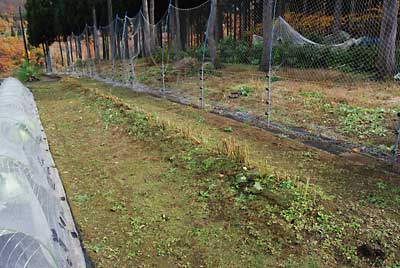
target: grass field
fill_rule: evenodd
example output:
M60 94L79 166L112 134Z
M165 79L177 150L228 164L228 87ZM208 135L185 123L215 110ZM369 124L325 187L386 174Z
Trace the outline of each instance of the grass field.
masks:
M52 152L65 185L70 202L86 248L96 267L374 267L399 267L399 235L400 177L384 170L381 163L353 154L334 156L280 136L276 136L234 121L194 109L85 79L64 78L60 81L47 81L31 84L49 140Z

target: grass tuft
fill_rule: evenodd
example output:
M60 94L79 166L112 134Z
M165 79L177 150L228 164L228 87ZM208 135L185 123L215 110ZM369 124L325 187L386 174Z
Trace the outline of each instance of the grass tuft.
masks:
M236 140L231 138L229 139L224 139L220 145L218 147L218 153L226 156L237 163L241 164L246 165L249 163L249 151L247 146L242 145L238 144Z

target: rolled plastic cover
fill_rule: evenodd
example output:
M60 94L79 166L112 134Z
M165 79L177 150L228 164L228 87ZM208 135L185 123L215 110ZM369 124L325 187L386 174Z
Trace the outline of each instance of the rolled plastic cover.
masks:
M33 96L30 91L17 80L9 77L0 86L0 268L49 268L86 267L85 259L71 213L65 197L65 193L53 160L50 153L44 132L42 128Z

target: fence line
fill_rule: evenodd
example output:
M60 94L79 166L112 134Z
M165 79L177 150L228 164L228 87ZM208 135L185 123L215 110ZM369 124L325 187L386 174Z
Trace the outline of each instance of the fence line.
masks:
M186 9L173 6L171 1L166 12L157 23L152 24L141 9L132 19L126 15L121 19L118 14L111 25L97 27L88 25L77 37L72 34L65 40L66 61L60 59L62 50L52 49L52 57L59 72L72 71L133 86L139 82L147 86L159 89L162 94L173 92L206 109L217 108L245 113L258 118L269 127L273 121L318 134L321 125L329 138L348 140L356 144L362 144L372 141L375 147L393 145L386 133L395 127L392 120L395 116L392 106L386 108L382 122L384 130L366 124L366 131L345 129L346 122L334 123L331 113L346 118L345 107L351 109L346 98L331 104L325 93L315 92L319 88L330 88L341 92L367 88L368 93L380 89L384 84L379 80L385 68L391 70L385 74L392 77L399 71L400 48L395 44L395 66L380 66L381 61L391 62L386 56L393 48L391 33L382 31L384 20L393 19L381 5L374 5L367 1L330 1L310 1L303 6L293 1L275 0L241 0L233 1L209 0L197 7ZM310 119L314 124L307 124L307 117L302 109L317 114ZM329 118L329 124L316 118L318 113ZM265 17L271 14L271 23L265 24ZM308 99L299 104L297 98ZM345 130L336 131L339 126ZM374 115L375 111L365 110ZM266 58L266 68L262 67ZM313 107L319 102L321 107ZM384 150L385 155L391 150ZM294 95L286 97L282 94Z

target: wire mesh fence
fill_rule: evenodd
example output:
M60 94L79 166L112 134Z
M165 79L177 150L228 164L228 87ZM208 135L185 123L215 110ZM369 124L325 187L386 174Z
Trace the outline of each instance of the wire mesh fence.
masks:
M400 70L400 55L398 27L398 1L365 0L361 1L271 0L209 0L198 6L190 8L180 8L178 1L172 3L157 23L147 7L143 7L134 18L117 16L111 24L106 26L87 26L78 34L71 34L51 47L53 64L57 71L77 73L92 77L117 82L133 88L144 85L163 94L174 94L188 102L203 108L237 113L250 120L257 120L268 125L296 130L301 129L320 137L352 142L357 145L367 144L388 155L395 149L393 132L397 123L396 113L400 111L399 88L394 78Z

